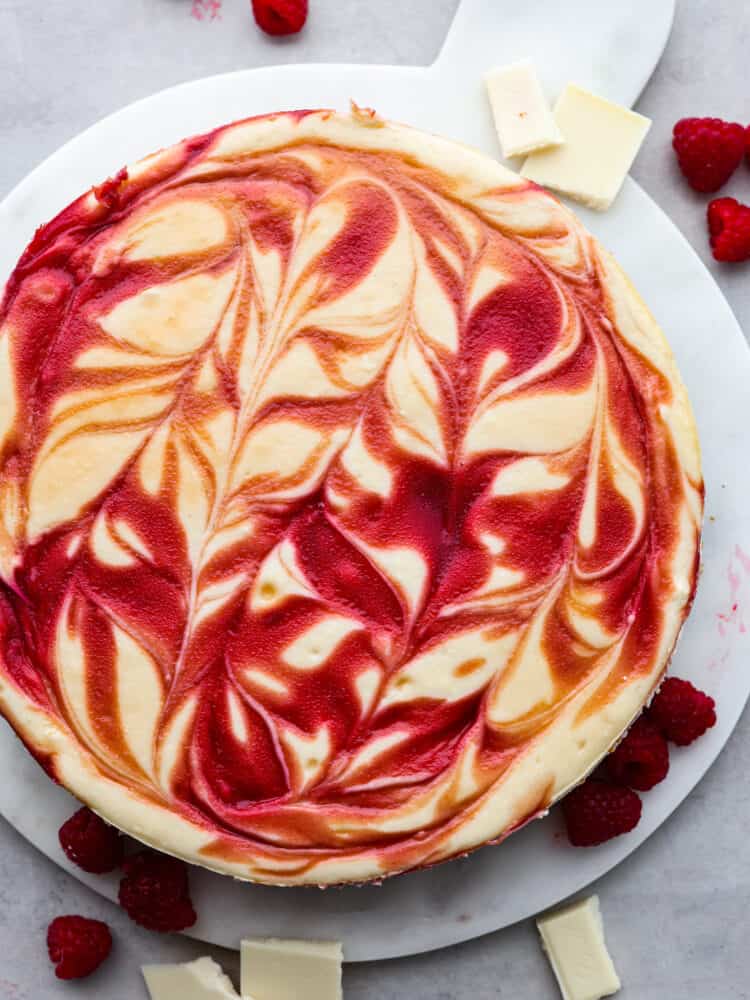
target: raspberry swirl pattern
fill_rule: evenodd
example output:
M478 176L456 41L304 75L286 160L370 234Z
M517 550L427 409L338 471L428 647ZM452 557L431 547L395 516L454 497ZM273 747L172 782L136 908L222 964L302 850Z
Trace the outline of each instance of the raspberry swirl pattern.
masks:
M665 340L617 266L564 207L539 189L472 150L367 116L314 112L251 119L157 154L80 199L38 233L9 281L0 317L0 698L4 714L52 775L119 827L165 850L239 877L280 884L362 881L450 858L505 835L540 813L591 769L648 699L668 660L694 590L702 506L700 459L689 403Z

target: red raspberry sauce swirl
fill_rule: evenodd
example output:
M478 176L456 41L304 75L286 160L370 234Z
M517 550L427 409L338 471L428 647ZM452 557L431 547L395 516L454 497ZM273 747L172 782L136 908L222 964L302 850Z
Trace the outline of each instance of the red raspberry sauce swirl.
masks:
M256 880L280 883L364 880L441 860L503 836L543 810L590 769L637 712L659 680L693 595L702 504L700 462L687 398L662 335L614 262L555 199L476 153L401 127L318 112L249 120L164 151L85 195L38 232L9 281L0 315L0 705L23 739L60 781L119 826L190 860Z

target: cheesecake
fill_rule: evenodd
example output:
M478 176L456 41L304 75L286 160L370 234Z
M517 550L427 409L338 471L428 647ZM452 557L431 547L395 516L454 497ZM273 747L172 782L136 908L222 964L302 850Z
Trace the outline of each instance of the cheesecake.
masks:
M569 210L540 188L477 151L355 109L351 115L322 111L277 114L238 122L156 153L86 193L37 233L7 283L0 313L0 711L52 777L115 826L162 851L239 878L277 885L361 883L450 859L502 839L540 815L592 770L642 709L660 682L695 592L703 499L699 447L690 405L670 347L623 271Z

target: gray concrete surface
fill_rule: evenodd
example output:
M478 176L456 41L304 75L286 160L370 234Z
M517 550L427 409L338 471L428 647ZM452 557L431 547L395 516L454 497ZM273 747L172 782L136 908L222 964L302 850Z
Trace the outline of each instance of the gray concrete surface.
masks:
M313 15L304 37L275 43L257 34L245 0L223 0L221 20L191 18L191 0L0 0L0 197L58 145L110 111L171 84L225 70L294 60L427 63L436 55L452 16L457 0L311 0ZM747 911L750 900L750 851L747 834L750 811L750 715L746 714L723 754L697 790L651 840L596 887L602 898L609 941L625 985L624 1000L674 1000L685 997L743 1000L750 997L750 965L747 947ZM129 1000L145 996L137 970L142 962L192 959L207 950L182 937L162 937L139 930L124 915L54 866L0 820L0 996L5 1000L52 1000L72 997ZM689 113L750 120L747 65L750 48L750 11L745 0L679 0L675 28L663 60L638 105L655 123L633 173L677 224L711 268L745 330L750 330L750 265L725 267L712 263L705 235L704 198L693 195L677 174L669 144L673 121ZM551 1000L558 995L530 924L525 923L465 945L418 958L347 968L345 980L347 1000ZM77 985L56 983L43 953L48 920L60 912L80 912L109 921L117 941L113 956L102 973ZM731 186L731 194L750 202L750 169L743 167ZM213 950L230 972L238 972L235 954Z

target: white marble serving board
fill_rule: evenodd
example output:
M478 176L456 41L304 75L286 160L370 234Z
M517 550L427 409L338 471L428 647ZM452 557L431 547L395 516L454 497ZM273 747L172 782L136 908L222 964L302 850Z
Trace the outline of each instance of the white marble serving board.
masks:
M321 891L253 887L196 869L191 879L200 920L191 933L198 938L234 948L247 934L343 939L348 960L356 961L412 954L465 940L515 922L551 905L602 875L636 848L682 801L718 754L732 730L750 691L750 635L741 614L750 593L750 464L745 460L747 426L750 420L750 353L727 303L687 242L634 182L628 181L614 209L602 216L582 212L588 225L621 260L664 328L674 348L693 401L704 447L707 506L703 571L697 601L674 661L674 672L689 677L717 697L719 724L688 750L675 752L669 779L645 797L644 818L634 833L591 851L568 848L555 816L526 828L503 845L429 871L402 876L379 886ZM500 0L464 0L439 59L429 68L358 66L291 66L245 71L189 83L135 104L95 125L42 164L0 205L0 278L6 276L35 228L83 190L138 157L178 139L253 113L306 106L345 108L350 97L387 115L497 153L496 141L481 91L481 73L493 65L528 56L536 61L550 97L570 78L627 105L635 101L660 55L671 25L674 0L637 0L607 5L597 0L536 0L522 9ZM1 760L0 811L36 846L99 892L115 899L117 878L88 876L68 864L57 844L57 829L75 806L66 792L52 785L4 726L0 731Z

